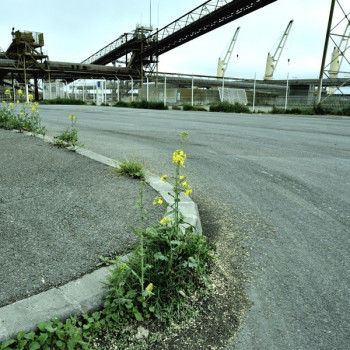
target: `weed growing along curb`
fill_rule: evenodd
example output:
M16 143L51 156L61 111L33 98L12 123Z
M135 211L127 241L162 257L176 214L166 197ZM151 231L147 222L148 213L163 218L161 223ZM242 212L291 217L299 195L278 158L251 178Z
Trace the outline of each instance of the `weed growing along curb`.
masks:
M38 103L33 101L33 95L29 93L28 97L30 102L24 101L24 96L23 92L20 88L17 92L19 99L16 104L14 103L7 103L3 101L0 107L0 128L2 128L10 130L15 129L21 131L28 131L36 134L40 134L45 135L46 131L46 128L42 126L37 107L38 107ZM10 101L12 98L10 91L6 89L5 94Z
M131 228L139 239L127 261L123 262L117 256L115 259L101 258L102 262L113 266L107 284L107 293L103 309L91 314L85 314L80 317L72 317L63 322L58 319L38 324L38 331L29 333L19 332L16 338L3 342L0 346L1 350L21 349L28 350L45 349L99 349L137 347L141 342L142 348L153 342L158 343L160 335L151 335L147 341L145 337L138 338L132 327L148 332L143 326L150 327L156 322L167 325L196 314L194 305L200 297L205 297L210 291L209 271L213 256L214 245L208 242L206 237L196 233L194 228L184 222L184 218L179 209L180 195L188 196L193 191L186 176L181 174L187 156L181 148L173 153L172 161L175 166L175 173L173 190L169 195L173 197L173 203L164 203L161 197L154 198L153 205L163 205L168 211L155 227L144 227L147 216L143 200L143 190L146 182L140 181L140 197L138 204L141 219L140 228ZM188 134L181 133L181 145ZM164 175L160 180L165 181L168 177Z
M76 128L77 117L71 114L70 116L69 114L69 118L71 121L71 127L67 127L66 130L59 135L54 137L54 139L55 139L53 144L58 147L70 147L74 148L76 146L83 146L80 144L78 144L78 132Z
M144 172L142 163L136 160L129 160L125 158L116 163L116 166L115 171L119 174L131 177L132 178L137 178L141 179L144 178L145 172Z

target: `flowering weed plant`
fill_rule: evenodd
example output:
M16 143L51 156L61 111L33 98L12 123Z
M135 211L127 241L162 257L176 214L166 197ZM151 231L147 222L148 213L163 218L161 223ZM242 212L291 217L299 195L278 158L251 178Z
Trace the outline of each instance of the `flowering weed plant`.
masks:
M41 121L39 116L38 107L38 103L33 101L34 98L32 94L29 94L28 97L29 102L25 102L25 97L22 90L20 88L17 92L18 99L17 99L16 103L12 102L8 103L9 102L2 101L0 108L0 127L6 129L16 129L20 131L29 131L38 134L42 134L44 135L46 131L45 127L41 126ZM10 90L6 89L5 94L8 100L12 100L12 96Z
M59 135L54 137L55 139L54 145L60 147L74 147L79 145L78 142L78 132L76 128L77 119L79 119L74 115L72 114L68 116L71 122L71 126L66 128L66 130Z
M174 200L172 204L164 203L163 199L158 196L154 198L153 205L163 205L167 212L158 225L151 227L145 227L144 223L147 216L143 203L142 190L146 183L141 182L139 206L141 218L141 225L139 229L132 228L139 239L134 251L129 257L128 261L121 263L119 259L111 260L103 260L116 265L110 276L108 285L109 289L105 305L109 319L122 324L131 319L139 321L153 317L165 322L182 319L185 310L189 310L195 296L208 289L210 282L208 275L214 245L208 242L206 237L195 232L195 228L189 225L184 226L183 216L179 209L180 194L184 193L186 197L192 192L192 188L188 183L188 178L180 173L184 169L187 156L183 150L179 149L173 153L172 161L175 167L175 180L172 193L170 193ZM189 135L187 133L181 133L181 146ZM160 180L164 181L169 177L165 174Z

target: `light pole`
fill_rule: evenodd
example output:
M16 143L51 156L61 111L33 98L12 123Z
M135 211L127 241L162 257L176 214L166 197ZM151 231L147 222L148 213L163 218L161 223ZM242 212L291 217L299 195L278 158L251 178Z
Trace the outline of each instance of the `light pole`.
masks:
M106 106L107 102L106 89L106 80L103 76L102 78L104 79L104 86L103 95L104 103Z
M224 83L225 79L223 75L222 80L223 78L222 83L222 102L224 102Z
M68 94L67 89L68 87L67 86L68 84L66 80L65 79L62 81L65 81L65 96L68 100Z
M120 100L120 81L118 77L116 75L117 83L117 102L121 101Z
M192 73L192 79L191 94L191 104L193 107L194 103L194 78Z
M255 111L255 107L256 91L256 72L255 74L254 81L253 96L253 114Z
M164 78L164 106L166 106L167 102L167 96L166 83L167 85L166 75Z
M285 112L287 109L288 101L288 97L289 81L289 67L290 59L288 59L288 68L287 79L286 88L285 103Z
M132 76L130 76L131 80L131 102L133 102L133 80Z
M147 81L146 96L147 102L149 102L149 79L147 75L146 79Z

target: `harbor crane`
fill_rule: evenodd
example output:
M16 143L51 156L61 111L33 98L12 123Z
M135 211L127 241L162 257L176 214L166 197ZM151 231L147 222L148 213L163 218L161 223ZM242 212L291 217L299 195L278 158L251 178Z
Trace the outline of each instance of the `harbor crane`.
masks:
M333 79L337 79L344 59L346 50L349 49L350 45L349 43L350 41L350 22L348 22L343 34L341 37L339 44L335 47L334 47L331 58L331 62L329 66L328 75L329 73L329 78ZM330 87L328 92L330 95L334 94L337 89L336 87Z
M236 43L237 39L240 29L240 27L238 27L232 39L227 52L223 60L219 57L218 61L217 74L217 75L219 78L223 78L224 76L231 58L234 47Z
M291 20L282 36L282 37L278 45L274 54L272 56L269 52L268 55L265 73L264 80L271 80L273 77L274 72L277 66L283 50L293 24L294 20Z

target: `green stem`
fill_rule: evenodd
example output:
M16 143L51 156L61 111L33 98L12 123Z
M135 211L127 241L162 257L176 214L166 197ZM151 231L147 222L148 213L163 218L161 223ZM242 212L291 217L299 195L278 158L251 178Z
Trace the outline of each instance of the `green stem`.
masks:
M179 231L179 201L180 187L179 189L180 183L179 177L180 171L180 165L178 164L176 164L175 180L174 193L174 224L176 232L176 235Z
M141 218L140 229L140 245L141 265L141 282L140 280L141 286L141 295L144 291L144 244L143 240L144 226L144 215L143 196L143 186L144 186L143 182L141 182L140 189L140 214Z

